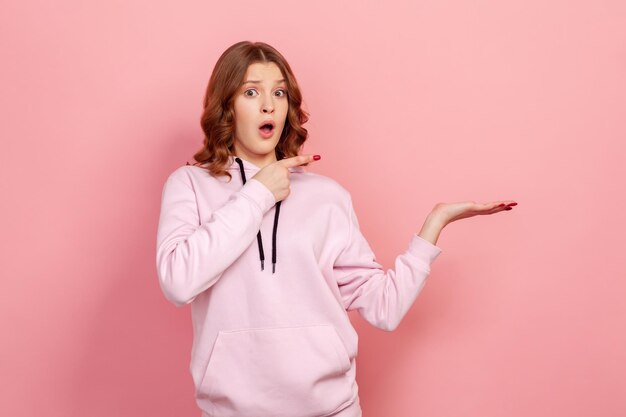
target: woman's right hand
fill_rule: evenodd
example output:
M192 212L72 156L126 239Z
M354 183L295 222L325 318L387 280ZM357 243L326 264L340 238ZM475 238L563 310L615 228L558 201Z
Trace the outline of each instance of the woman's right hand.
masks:
M260 170L252 178L256 179L262 183L273 192L276 202L278 202L286 198L290 192L290 182L289 178L290 172L288 168L297 166L320 159L319 155L312 155L300 155L293 157L283 159L270 164Z

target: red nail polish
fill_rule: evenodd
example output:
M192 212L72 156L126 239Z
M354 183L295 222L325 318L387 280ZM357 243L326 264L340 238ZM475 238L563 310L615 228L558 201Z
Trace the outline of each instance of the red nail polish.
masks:
M322 157L319 155L314 155L313 158L314 160L318 160Z

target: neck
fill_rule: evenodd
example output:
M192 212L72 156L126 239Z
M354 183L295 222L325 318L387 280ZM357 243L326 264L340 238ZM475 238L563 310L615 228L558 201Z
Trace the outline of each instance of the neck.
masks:
M251 163L261 169L268 165L277 161L276 155L274 151L266 155L251 155L244 153L236 151L233 155L234 157L238 157Z

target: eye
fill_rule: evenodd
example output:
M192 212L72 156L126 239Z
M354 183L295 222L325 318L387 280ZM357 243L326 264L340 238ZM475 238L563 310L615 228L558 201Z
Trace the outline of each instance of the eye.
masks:
M245 95L251 97L254 95L246 94L251 91L252 91L256 92L257 91L253 89L249 89L245 91L244 94Z
M282 97L287 95L287 92L285 90L281 89L276 92L278 93L283 93L278 96Z

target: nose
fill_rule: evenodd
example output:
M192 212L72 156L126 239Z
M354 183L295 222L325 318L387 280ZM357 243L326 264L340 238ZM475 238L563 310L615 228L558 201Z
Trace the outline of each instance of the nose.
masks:
M272 113L274 109L271 100L265 100L262 105L262 111L265 113Z

